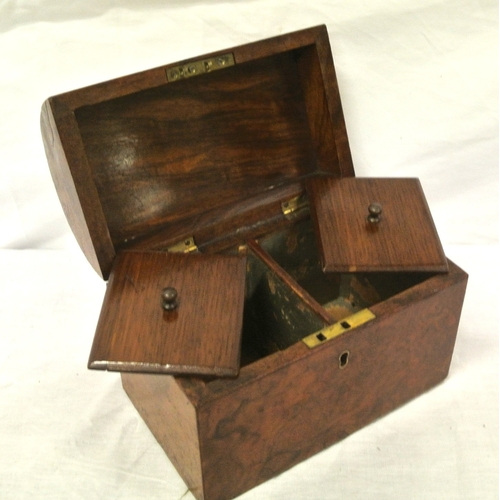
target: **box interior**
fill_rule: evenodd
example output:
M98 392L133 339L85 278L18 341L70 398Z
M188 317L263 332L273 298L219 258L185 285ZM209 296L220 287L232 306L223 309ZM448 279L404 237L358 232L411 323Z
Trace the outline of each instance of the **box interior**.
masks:
M308 218L291 224L257 241L266 256L265 263L261 257L250 250L247 269L247 284L242 341L241 366L246 365L291 346L305 337L320 330L329 323L337 322L362 309L372 306L422 282L434 275L433 273L414 272L382 273L324 273L321 269L312 221ZM303 288L319 306L314 309L303 300L300 293ZM283 271L292 279L286 283L280 277ZM324 314L317 314L320 309L324 309Z

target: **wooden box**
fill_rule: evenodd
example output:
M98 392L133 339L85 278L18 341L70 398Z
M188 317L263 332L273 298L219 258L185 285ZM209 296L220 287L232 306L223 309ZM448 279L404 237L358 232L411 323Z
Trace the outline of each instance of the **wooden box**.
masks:
M468 276L445 257L417 179L358 179L354 173L327 31L321 26L234 48L48 98L42 109L42 132L50 167L66 216L85 255L98 273L109 281L88 367L121 371L125 391L197 499L226 500L236 496L340 440L442 381L448 373Z

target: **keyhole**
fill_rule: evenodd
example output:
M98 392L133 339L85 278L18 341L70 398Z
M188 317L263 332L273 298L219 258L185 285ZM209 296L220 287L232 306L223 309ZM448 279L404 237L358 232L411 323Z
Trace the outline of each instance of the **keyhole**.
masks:
M348 364L349 360L349 351L344 351L339 357L339 368L342 369Z

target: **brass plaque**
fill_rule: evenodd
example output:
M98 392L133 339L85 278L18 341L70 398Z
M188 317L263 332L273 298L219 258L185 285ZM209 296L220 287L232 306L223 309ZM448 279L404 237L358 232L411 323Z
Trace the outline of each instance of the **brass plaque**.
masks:
M196 76L235 65L234 57L232 53L229 53L205 59L191 62L166 69L166 73L168 82L172 82Z

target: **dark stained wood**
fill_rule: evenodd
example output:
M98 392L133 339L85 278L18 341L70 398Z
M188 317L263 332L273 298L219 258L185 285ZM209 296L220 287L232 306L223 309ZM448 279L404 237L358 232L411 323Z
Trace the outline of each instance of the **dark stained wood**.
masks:
M330 319L321 308L312 298L307 299L304 291L274 262L253 243L249 242L249 250L247 254L247 266L246 297L242 335L242 363L247 364L278 350L285 349L305 336L321 329L329 323Z
M286 365L292 364L300 359L313 355L319 349L323 349L335 340L332 340L317 348L311 350L302 342L297 343L287 349L263 358L241 369L238 377L230 380L220 379L215 379L207 383L198 378L186 377L177 378L185 393L189 395L190 400L199 405L220 397L230 390L245 386L257 377L265 377ZM377 322L382 318L387 318L394 314L398 314L414 302L418 303L432 301L435 297L439 300L440 294L450 288L458 285L456 292L462 299L458 307L454 308L455 303L448 304L444 301L442 305L451 310L457 322L460 317L465 288L468 277L466 273L448 259L449 273L427 274L427 279L423 276L420 282L369 308L375 312L375 306L379 312ZM395 330L399 333L402 329L401 325ZM396 281L398 275L394 274ZM440 324L436 322L436 327ZM366 328L367 324L361 328Z
M314 229L311 219L307 217L272 233L266 235L258 240L259 244L286 273L290 278L311 295L318 304L324 305L338 297L340 290L340 275L336 273L324 273L320 263L320 256L316 241ZM330 318L330 322L335 321Z
M281 211L281 203L297 196L303 192L303 185L294 183L257 196L236 202L230 207L221 207L195 216L190 219L169 225L168 231L159 231L140 239L133 240L118 248L150 249L163 250L187 237L196 235L196 244L202 253L212 253L245 243L248 239L257 238L287 224L288 220Z
M317 166L318 170L343 177L354 175L354 171L340 98L336 74L327 30L325 24L297 32L287 34L235 48L234 53L237 63L265 56L269 53L278 50L282 52L294 50L296 55L300 80L304 94L304 98L309 119L309 125L315 148Z
M320 66L325 92L325 98L328 110L328 114L324 112L322 116L331 121L333 128L333 134L339 170L331 167L325 169L331 174L338 176L340 170L340 176L345 177L350 176L354 176L354 169L349 145L347 132L342 107L341 100L335 68L327 30L324 25L316 42L317 56ZM322 102L322 96L319 96L319 104L324 105ZM324 120L321 120L319 125L325 127ZM321 144L321 148L329 147ZM325 167L326 162L322 162Z
M318 177L307 181L307 187L310 198L311 209L315 222L325 272L397 271L414 271L447 272L447 263L435 227L418 179L388 179L354 178L336 179L329 177ZM368 206L374 202L381 203L383 212L379 223L371 223L367 222Z
M314 46L309 46L299 53L298 60L298 67L301 76L300 80L304 91L304 97L309 119L309 126L315 147L317 168L321 172L327 172L337 177L353 176L354 172L337 82L328 37L325 29Z
M221 206L226 206L309 174L315 169L314 157L295 59L292 53L284 53L141 92L95 105L77 109L76 116L90 165L112 238L115 244L150 232L158 228Z
M57 99L67 107L73 109L96 104L120 97L163 85L167 82L166 75L166 70L170 68L207 58L225 54L229 51L233 53L237 64L266 57L272 54L291 51L323 42L328 35L325 25L314 27L265 39L228 49L221 50L180 61L172 62L160 67L155 68L92 85L58 95ZM326 64L330 63L327 59Z
M194 378L176 377L175 381L196 410L204 491L192 491L199 500L228 500L265 481L340 440L412 399L442 381L448 374L468 275L449 261L449 273L430 276L420 283L372 307L377 319L311 350L301 342L242 368L236 379L218 379L207 382ZM179 410L158 387L160 377L155 377L150 380L155 392L156 412L139 411L163 447L182 448L183 434L176 438L173 432L165 436L169 415ZM149 394L147 378L141 378L140 390L127 392L139 409ZM339 358L343 352L349 352L348 365L340 370ZM178 468L184 479L191 473L191 466ZM125 375L133 380L136 374ZM220 471L232 471L224 475Z
M42 132L54 177L63 180L56 185L73 230L88 259L104 278L108 277L115 253L124 246L160 235L164 241L181 226L190 223L210 212L220 213L246 200L264 199L263 195L291 184L295 184L318 171L326 171L338 176L354 175L342 112L339 97L326 29L322 26L218 52L233 52L237 64L222 70L175 82L167 82L166 71L171 65L117 79L50 98L43 107ZM59 140L59 153L55 155L51 152L54 136ZM69 197L64 178L69 179L76 186Z
M162 252L137 252L121 252L117 259L110 278L89 361L89 368L128 371L199 374L225 376L235 376L239 371L239 353L245 284L245 258L241 256L167 254ZM178 293L178 307L173 311L164 311L161 306L161 290L166 287L174 287Z

